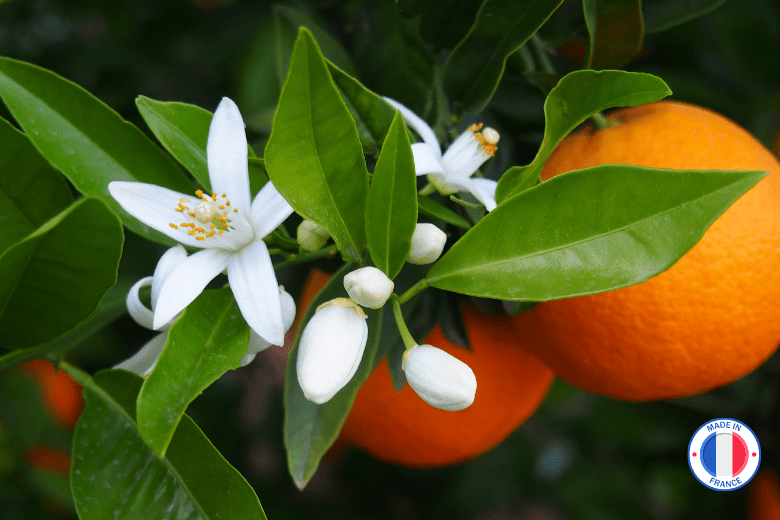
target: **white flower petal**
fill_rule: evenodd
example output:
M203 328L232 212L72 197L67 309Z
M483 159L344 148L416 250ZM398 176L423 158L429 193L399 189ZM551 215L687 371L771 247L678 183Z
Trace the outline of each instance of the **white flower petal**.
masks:
M151 294L151 301L152 309L155 309L160 291L165 281L173 270L181 264L188 256L187 252L180 244L167 250L160 259L155 269L153 281L151 285L152 289Z
M153 277L146 277L141 279L132 286L127 296L126 301L127 308L130 315L136 323L145 328L153 330L153 312L142 303L139 296L140 289L144 287L148 287L153 285Z
M169 227L171 223L177 225L185 220L181 213L174 211L178 206L180 199L188 196L156 185L135 182L115 181L108 184L109 192L124 210L143 223L185 245L201 248L214 246L196 240L194 236L187 235L186 231L182 228L176 229Z
M206 249L198 252L190 256L177 267L167 278L161 289L154 311L154 328L158 329L164 326L196 298L213 278L223 271L227 265L232 253L221 249Z
M265 340L253 330L250 329L250 336L248 349L246 354L256 354L265 350L271 346L271 343Z
M442 155L440 146L435 134L430 126L413 112L402 104L384 96L385 101L395 108L400 111L402 116L407 124L412 127L423 140L434 152L436 159L440 159Z
M134 355L130 358L115 366L114 368L126 370L137 374L141 376L146 376L152 371L162 350L165 345L168 333L160 333L153 338Z
M210 179L213 191L219 195L225 193L233 206L242 211L248 212L250 208L250 195L248 169L248 151L244 123L239 110L233 101L228 98L224 97L217 108L211 122L207 144L207 160Z
M243 316L252 329L271 344L282 345L284 341L284 335L279 287L267 247L262 240L256 240L232 256L227 265L230 285Z
M425 143L416 143L412 145L413 156L415 167L416 175L424 175L434 173L439 173L443 175L444 171L439 159L436 155L431 147Z
M258 193L252 203L251 209L250 220L256 238L263 238L269 234L293 213L293 209L270 181Z
M243 356L239 366L243 367L251 363L255 358L257 354L255 353L248 353Z
M496 208L495 193L497 185L497 182L492 180L480 178L470 178L468 184L468 191L472 193L486 208L488 212Z
M291 328L294 322L296 315L296 305L292 296L284 290L283 286L280 286L280 295L283 325L285 332Z

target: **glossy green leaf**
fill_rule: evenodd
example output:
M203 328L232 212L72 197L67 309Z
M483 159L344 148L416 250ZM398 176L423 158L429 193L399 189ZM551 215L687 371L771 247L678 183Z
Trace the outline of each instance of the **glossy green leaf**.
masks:
M11 246L31 233L45 222L68 206L73 200L69 187L64 177L52 167L40 154L26 135L16 129L4 119L0 118L0 195L0 227L3 231L0 235L0 255Z
M642 48L644 33L641 0L583 0L584 14L589 33L589 44L585 67L598 70L605 69L619 69L638 53Z
M515 0L485 0L478 11L476 19L468 34L452 52L447 62L444 74L444 83L447 93L470 113L480 112L488 103L493 95L503 74L507 58L529 39L561 4L563 0L537 0L533 2L519 2Z
M0 328L3 332L3 346L12 349L26 349L47 343L77 326L96 310L102 298L116 281L118 266L122 251L123 235L120 221L99 199L83 198L48 221L27 237L7 250L0 257Z
M158 457L162 458L187 407L198 395L226 372L239 367L242 358L247 352L250 330L243 318L230 288L226 287L218 290L205 291L187 307L183 314L169 330L166 343L152 372L145 380L137 401L137 420L140 434Z
M74 432L71 477L71 488L80 520L104 520L109 518L171 520L257 520L266 518L256 494L236 469L227 462L190 418L183 416L164 459L158 459L141 438L136 425L136 398L143 382L142 377L120 370L99 372L84 388L86 405Z
M344 257L354 261L359 259L365 244L365 211L368 186L368 174L355 123L330 76L324 59L310 33L301 28L295 47L288 77L282 92L274 121L273 129L265 153L265 165L271 179L278 190L300 215L325 227L334 239Z
M435 48L453 49L464 38L473 25L482 2L471 0L440 0L431 4L429 8L424 12L420 20L420 33L422 38Z
M97 332L127 313L126 298L132 284L119 282L111 288L101 302L97 310L86 320L80 324L76 328L48 343L32 348L21 350L16 350L4 355L0 356L0 372L8 369L32 359L44 357L54 358L60 356L77 347Z
M412 236L417 222L417 200L415 167L410 143L403 117L397 112L389 131L376 164L369 193L366 214L366 231L369 250L375 266L392 279L396 277L403 266L411 247Z
M496 199L499 204L508 198L534 186L545 162L556 147L570 132L591 115L606 109L615 107L634 106L657 101L671 94L669 87L658 77L648 74L619 71L603 71L581 70L570 73L562 78L549 94L544 104L545 128L542 143L534 160L529 165L510 168L499 180L496 192Z
M664 31L708 13L723 5L727 0L687 0L683 2L679 0L655 0L650 2L644 1L642 8L646 35Z
M298 336L289 356L285 373L284 394L285 413L284 438L288 456L288 465L290 473L297 486L302 489L315 473L320 460L336 439L351 407L358 390L380 359L379 352L382 318L382 310L365 309L369 333L363 357L357 370L350 382L325 404L319 405L307 400L304 396L297 379L297 354L301 335ZM337 297L345 297L345 292L342 278L356 267L349 264L343 266L313 300L300 322L305 325L311 318L319 305Z
M207 160L207 141L213 113L198 106L179 102L162 102L140 95L136 100L136 106L149 127L161 143L195 178L206 191L211 192ZM253 160L257 158L252 148L248 145L248 156L250 160L250 182L257 173L251 170L258 167L262 169L262 160L253 166ZM265 177L264 172L260 178Z
M191 191L191 184L172 159L154 144L140 131L99 100L77 85L51 72L33 65L0 57L0 95L14 117L43 156L64 173L80 192L99 198L120 215L125 226L142 236L160 243L172 245L172 240L142 224L123 210L108 193L108 182L119 180L152 183L185 193Z
M434 218L438 219L462 229L470 229L471 225L467 220L448 208L429 198L423 195L418 195L417 198L419 212Z
M395 110L379 96L369 90L356 80L330 62L328 62L330 74L356 122L362 145L366 153L374 154L382 144L393 120Z
M149 127L161 143L195 178L206 191L211 192L206 155L206 147L210 124L213 114L208 111L197 106L178 102L160 102L144 96L139 96L136 100L136 106Z
M429 285L463 294L515 301L542 301L598 293L642 282L668 268L692 247L721 213L762 178L767 172L683 171L655 169L625 165L602 165L560 175L508 200L490 213L461 238L429 271Z

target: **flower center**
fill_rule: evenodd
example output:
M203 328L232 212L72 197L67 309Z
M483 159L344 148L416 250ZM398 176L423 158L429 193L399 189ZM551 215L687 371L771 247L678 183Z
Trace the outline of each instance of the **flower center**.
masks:
M499 141L500 137L499 133L495 130L489 127L485 127L480 134L480 131L484 124L480 123L471 125L467 130L474 134L474 137L477 141L485 154L492 157L495 153L497 149L497 142Z
M178 206L175 211L181 213L185 221L178 224L169 222L170 227L181 230L189 235L195 235L196 240L203 241L221 236L224 232L229 232L234 228L230 225L231 219L225 218L231 213L238 213L238 208L230 208L231 204L227 198L227 194L223 193L220 198L215 192L209 197L200 190L196 190L196 195L200 200L192 209L187 204L192 201L186 196L179 199Z

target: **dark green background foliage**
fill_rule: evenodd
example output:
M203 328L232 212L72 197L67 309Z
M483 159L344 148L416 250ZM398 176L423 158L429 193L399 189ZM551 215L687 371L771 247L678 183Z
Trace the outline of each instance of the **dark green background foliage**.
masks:
M482 457L451 468L414 471L381 463L354 449L336 449L326 456L304 491L298 491L287 472L283 434L283 354L277 349L260 354L250 367L228 373L198 396L186 412L218 450L252 485L268 518L399 518L689 519L746 517L747 489L717 494L695 481L686 462L687 443L696 428L713 417L736 417L752 427L763 445L762 467L780 468L780 356L776 355L754 373L729 386L699 396L650 404L625 403L588 394L557 380L539 412L501 445ZM377 93L396 98L431 121L447 126L433 87L436 72L455 100L464 91L463 106L479 108L491 89L469 89L451 67L449 80L443 72L447 54L469 57L457 44L465 37L476 45L491 32L465 34L478 12L457 2L399 0L400 14L393 1L297 1L283 7L247 0L95 1L12 0L0 3L0 55L36 64L77 83L153 137L135 105L136 97L192 103L212 112L223 95L237 100L247 122L250 141L258 153L263 151L300 20L315 20L319 27L310 29L327 59ZM705 105L737 121L769 146L780 121L780 7L775 0L734 0L701 17L666 30L659 17L669 0L646 1L643 50L622 68L661 76L678 99ZM510 166L531 164L544 134L543 102L556 77L581 68L584 61L619 64L626 57L601 54L598 43L590 48L582 1L565 0L530 41L516 52L509 48L502 80L478 119L498 128L503 138L487 175L495 178ZM61 429L41 412L35 387L25 375L5 369L0 376L0 519L76 518L66 479L30 468L25 462L26 449L38 443L68 450L72 433ZM90 374L124 360L153 335L124 315L90 337L73 336L78 345L69 356ZM112 320L131 282L152 273L163 248L127 232L117 286L104 301ZM293 296L299 294L306 267L285 270L278 279ZM378 146L369 120L359 137L370 158ZM323 261L317 266L333 272L339 262ZM0 116L13 120L2 104ZM699 1L702 6L722 3Z

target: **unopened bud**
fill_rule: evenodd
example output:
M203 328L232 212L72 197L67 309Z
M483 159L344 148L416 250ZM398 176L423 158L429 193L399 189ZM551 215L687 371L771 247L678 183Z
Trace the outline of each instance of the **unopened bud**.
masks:
M325 245L330 236L328 232L325 228L314 222L309 220L303 220L297 229L297 239L298 243L303 250L310 252L318 251L320 249Z
M344 277L344 286L350 297L360 305L368 308L377 309L382 307L393 292L394 284L382 271L374 267L369 266L352 271Z
M431 263L437 260L441 254L447 239L447 235L435 225L427 223L417 224L417 225L412 237L412 243L411 248L406 260L409 263L417 265L423 265Z
M473 403L475 396L477 385L476 377L470 367L455 357L440 349L429 345L416 345L404 353L402 364L408 382L414 391L426 402L432 406L443 410L454 411L465 409Z
M366 345L368 330L365 314L359 306L345 298L337 298L320 306L306 326L299 342L297 358L297 378L306 399L318 404L322 404L328 401L351 380L359 365Z

